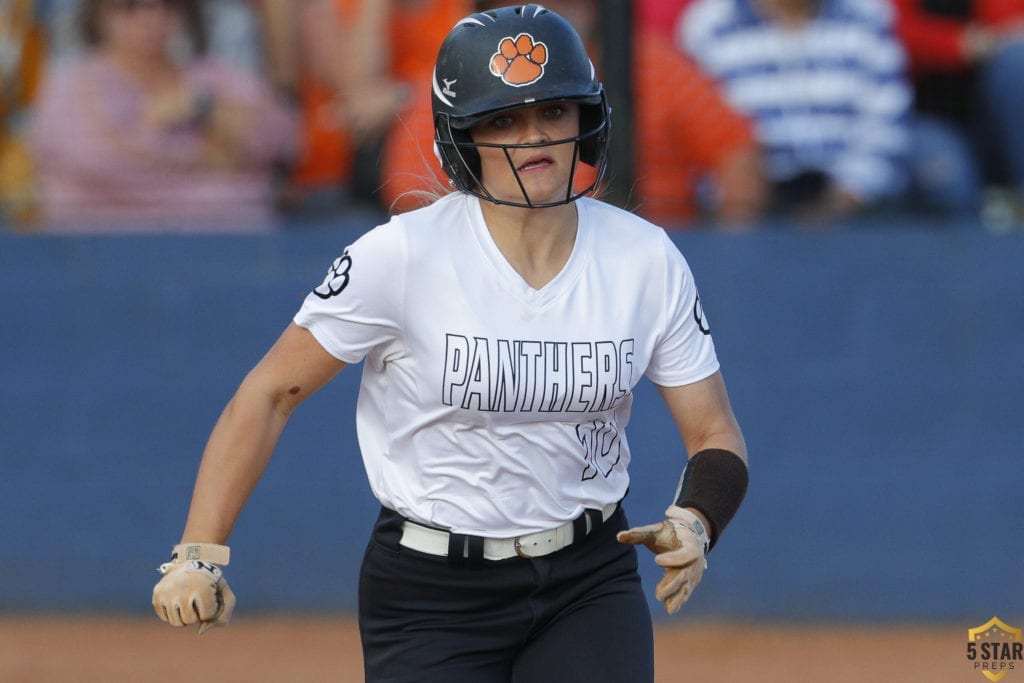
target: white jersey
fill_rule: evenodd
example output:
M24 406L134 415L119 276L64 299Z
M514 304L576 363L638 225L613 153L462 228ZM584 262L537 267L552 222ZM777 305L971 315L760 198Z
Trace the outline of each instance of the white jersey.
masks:
M573 252L561 272L540 290L533 289L508 263L489 234L477 198L456 192L421 210L402 214L363 235L335 261L324 282L309 295L295 318L330 354L349 364L365 359L356 414L359 443L370 486L381 503L413 521L466 534L506 537L552 528L579 515L584 508L598 508L621 499L627 490L630 453L625 431L630 415L633 388L644 375L661 386L680 386L716 373L718 362L689 267L664 230L622 210L592 199L578 199L578 230Z

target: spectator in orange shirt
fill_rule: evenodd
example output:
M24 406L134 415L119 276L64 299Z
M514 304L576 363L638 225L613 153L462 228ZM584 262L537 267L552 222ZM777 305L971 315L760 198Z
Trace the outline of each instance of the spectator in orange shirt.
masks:
M470 0L304 0L294 48L299 51L300 73L295 80L303 121L304 149L291 180L298 199L318 191L345 188L350 202L372 208L402 211L419 205L418 197L408 191L430 189L442 174L432 148L430 85L434 59L448 30L472 9ZM294 0L263 0L265 7L280 3L278 15L294 11Z
M651 221L670 228L683 228L693 226L702 213L728 227L750 226L761 214L766 200L766 186L761 167L759 150L750 124L727 105L714 85L668 41L639 27L634 41L633 70L635 157L634 162L635 184L630 208ZM599 12L596 0L548 0L544 6L569 20L591 45L597 41ZM699 189L709 184L711 198L702 203ZM613 135L623 135L629 132L615 129L613 112Z

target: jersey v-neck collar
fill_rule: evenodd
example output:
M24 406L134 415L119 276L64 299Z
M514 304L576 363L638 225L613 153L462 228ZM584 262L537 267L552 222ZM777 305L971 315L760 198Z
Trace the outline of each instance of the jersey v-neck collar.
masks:
M577 232L572 251L567 261L557 275L539 289L535 289L518 273L498 247L487 227L478 197L467 197L467 212L472 234L478 247L492 267L504 289L526 304L539 308L549 305L572 287L581 275L590 252L592 235L588 213L585 206L577 200Z

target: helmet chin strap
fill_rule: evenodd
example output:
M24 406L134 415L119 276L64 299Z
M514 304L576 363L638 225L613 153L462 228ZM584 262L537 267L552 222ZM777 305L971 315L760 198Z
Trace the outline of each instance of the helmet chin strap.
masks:
M520 147L516 145L503 146L503 152L521 193L524 201L522 202L498 199L488 190L482 181L478 180L477 185L481 191L480 197L492 203L527 208L545 208L567 204L582 196L585 192L575 195L573 193L573 186L578 166L579 152L579 140L575 140L571 168L564 198L559 200L541 203L532 201L519 173L511 157L510 149ZM557 142L529 146L541 148L561 144Z
M604 163L600 164L596 178L589 186L578 192L573 192L579 162L581 142L591 136L598 135L601 131L600 127L580 136L541 143L519 144L508 144L461 142L454 143L454 152L460 157L473 183L459 189L491 203L524 208L546 208L568 204L586 195L595 189L603 177ZM510 149L537 149L571 143L574 145L571 169L566 188L565 196L561 199L545 202L536 202L532 200L511 157ZM482 147L501 148L524 201L500 199L494 195L466 162L462 151L464 147L476 150Z

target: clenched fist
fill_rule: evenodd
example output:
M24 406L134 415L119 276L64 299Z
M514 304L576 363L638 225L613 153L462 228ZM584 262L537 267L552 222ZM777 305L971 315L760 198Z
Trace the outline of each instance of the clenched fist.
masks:
M687 601L699 583L707 566L705 557L709 546L709 537L703 524L695 514L683 508L673 505L666 510L666 519L660 523L634 528L621 532L616 536L619 542L645 546L655 554L655 563L665 568L665 575L656 587L655 597L664 603L667 613L674 614Z
M218 565L204 559L180 559L176 551L174 559L158 568L164 577L154 586L152 603L157 616L172 626L179 627L199 623L198 635L202 635L210 628L227 625L232 615L236 599L226 581L222 570ZM202 553L188 553L186 557L201 557Z

